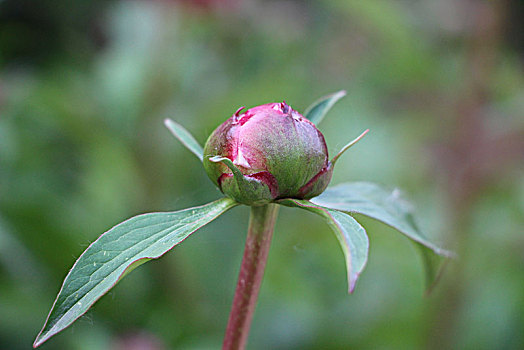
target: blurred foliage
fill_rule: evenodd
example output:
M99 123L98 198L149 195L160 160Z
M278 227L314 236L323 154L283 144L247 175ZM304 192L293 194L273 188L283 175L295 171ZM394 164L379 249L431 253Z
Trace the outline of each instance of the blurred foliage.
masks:
M353 295L346 295L343 255L329 229L316 217L289 208L281 211L249 342L250 349L515 349L524 347L524 161L524 99L522 3L518 1L345 0L307 1L54 1L4 0L0 2L0 349L27 349L35 337L69 267L92 240L109 227L137 213L180 209L210 201L220 196L197 161L165 129L161 120L168 116L187 127L200 142L241 105L252 106L284 99L299 112L320 96L345 88L349 93L320 125L332 154L367 127L372 132L337 164L333 182L364 180L399 186L412 195L423 227L433 237L458 253L459 258L451 262L432 296L423 297L423 270L414 247L383 225L366 221L371 240L370 261ZM134 271L76 324L44 345L42 349L216 349L221 344L243 248L248 208L237 208L198 232L171 253Z

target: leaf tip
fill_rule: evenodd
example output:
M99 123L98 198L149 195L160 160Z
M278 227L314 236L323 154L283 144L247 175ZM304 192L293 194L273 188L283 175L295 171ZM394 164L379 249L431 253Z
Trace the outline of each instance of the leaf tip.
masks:
M356 287L356 284L358 279L360 275L359 273L355 273L354 275L350 276L348 276L348 294L353 294Z
M48 339L41 336L42 334L41 332L36 338L32 345L32 348L35 349L39 347L43 343Z
M347 91L345 89L341 90L333 94L339 98L341 98L347 95Z
M215 163L221 162L225 160L225 157L222 157L218 155L210 157L209 156L208 160Z
M449 250L438 248L440 249L436 250L436 253L446 258L451 259L457 259L458 257L458 255L454 252Z
M446 269L451 257L446 257L446 258L440 267L432 282L427 283L424 293L424 297L429 297L432 293L435 288L435 287L440 280L442 276L445 269Z
M170 128L170 127L174 122L173 120L169 118L165 118L163 121L164 125L168 128Z
M169 118L165 118L163 121L163 122L165 126L173 135L179 139L181 139L180 138L177 132L177 126L179 126L175 121Z

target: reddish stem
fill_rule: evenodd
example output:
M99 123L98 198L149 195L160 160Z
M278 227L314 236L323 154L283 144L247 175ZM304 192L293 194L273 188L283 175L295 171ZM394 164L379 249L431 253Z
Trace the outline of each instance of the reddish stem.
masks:
M245 349L246 344L259 290L261 285L275 223L278 212L278 207L275 203L262 206L255 206L251 207L251 213L247 238L233 303L228 323L223 344L223 350L234 350Z

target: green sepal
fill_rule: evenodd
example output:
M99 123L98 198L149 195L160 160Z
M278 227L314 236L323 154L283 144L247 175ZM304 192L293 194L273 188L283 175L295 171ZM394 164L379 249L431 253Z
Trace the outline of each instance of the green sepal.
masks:
M244 176L241 172L229 158L218 156L209 157L209 161L217 163L217 162L221 162L227 166L232 172L233 176L231 177L226 177L219 186L223 193L240 203L248 205L263 205L272 202L274 199L268 186L259 180ZM223 189L227 186L227 190Z

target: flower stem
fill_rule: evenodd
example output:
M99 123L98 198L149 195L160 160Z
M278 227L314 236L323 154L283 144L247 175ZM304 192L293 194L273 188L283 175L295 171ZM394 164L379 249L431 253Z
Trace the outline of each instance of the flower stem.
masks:
M278 212L278 205L274 204L269 204L262 206L252 206L247 238L236 289L223 344L223 350L234 350L245 349L251 323L257 299L263 276L275 223Z

